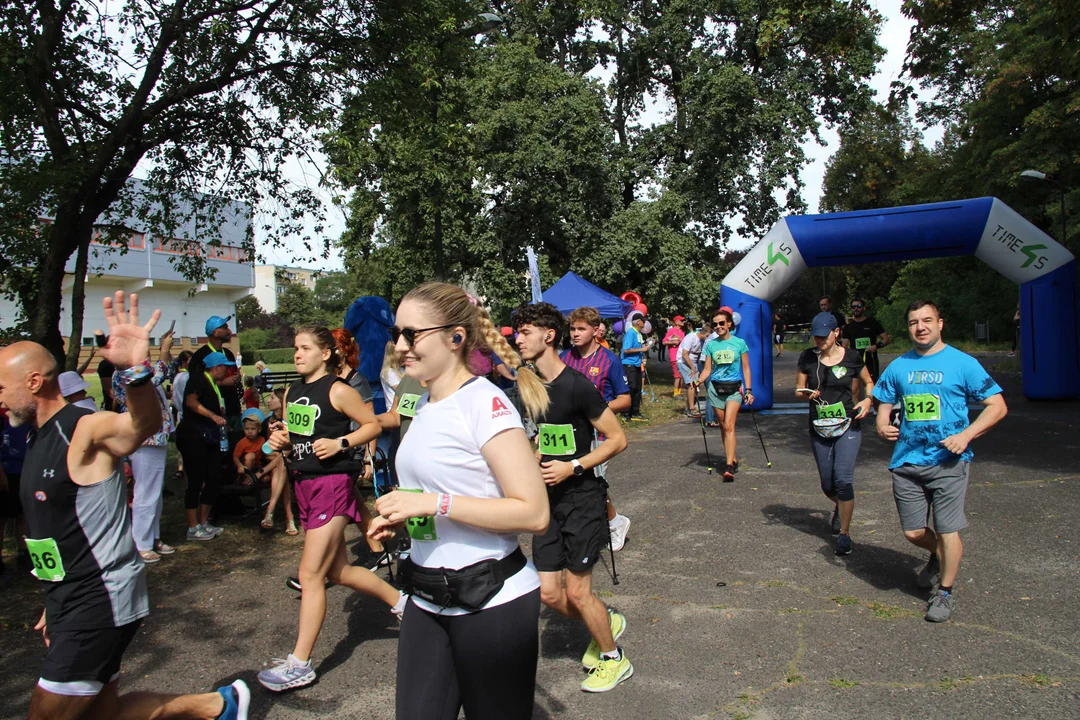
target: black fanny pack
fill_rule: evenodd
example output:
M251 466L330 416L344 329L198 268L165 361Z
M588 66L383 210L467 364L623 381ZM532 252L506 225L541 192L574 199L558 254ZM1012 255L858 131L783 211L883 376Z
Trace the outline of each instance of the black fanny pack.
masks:
M458 608L471 612L478 611L502 589L505 581L526 566L527 560L519 547L511 554L499 560L485 560L458 570L422 567L414 563L411 558L399 563L399 575L404 592L443 608Z
M715 392L720 396L725 397L740 391L741 382L737 381L731 382L715 381L711 381Z

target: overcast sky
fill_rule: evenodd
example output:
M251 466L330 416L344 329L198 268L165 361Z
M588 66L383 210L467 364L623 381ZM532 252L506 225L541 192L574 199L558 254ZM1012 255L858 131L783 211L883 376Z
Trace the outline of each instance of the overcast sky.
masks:
M877 74L871 79L871 85L881 101L887 97L891 82L899 77L912 22L900 13L902 0L870 0L884 18L879 41L887 53L879 65ZM827 162L837 148L838 137L835 131L822 127L821 135L825 145L820 145L810 137L803 145L809 161L802 173L804 185L803 196L811 213L816 212L822 192L822 184ZM327 209L327 235L336 239L341 233L345 224L344 209L330 205L331 193L319 188L319 173L317 169L294 161L290 173L295 182L317 189L323 198ZM335 251L330 258L315 263L297 262L296 258L305 256L306 252L297 240L296 245L283 248L260 247L266 262L278 265L300 265L325 269L340 269L340 255ZM645 125L654 124L663 119L668 110L666 103L657 103L648 109L642 120ZM930 130L924 139L930 146L940 138L940 131Z

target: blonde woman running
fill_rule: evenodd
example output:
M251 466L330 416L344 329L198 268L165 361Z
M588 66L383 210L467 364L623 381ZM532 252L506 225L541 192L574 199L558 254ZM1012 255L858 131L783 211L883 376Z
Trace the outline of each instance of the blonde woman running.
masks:
M472 349L486 344L517 374L522 403L531 417L539 416L548 406L547 390L534 372L521 367L521 360L491 323L486 312L457 286L429 282L408 293L401 302L391 334L404 358L406 376L427 384L396 458L401 488L376 500L377 517L368 533L377 538L389 538L396 527L406 526L412 539L411 557L399 565L399 574L410 598L403 618L398 651L396 714L398 719L455 720L461 707L470 720L525 720L532 717L538 652L539 576L518 545L518 533L543 533L549 524L548 494L519 413L506 395L487 379L473 376L466 362Z

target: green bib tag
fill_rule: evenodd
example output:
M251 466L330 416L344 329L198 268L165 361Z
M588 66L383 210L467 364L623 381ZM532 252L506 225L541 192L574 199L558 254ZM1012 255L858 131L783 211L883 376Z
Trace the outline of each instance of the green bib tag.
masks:
M847 373L847 368L839 365L835 365L831 369L832 374L838 379L842 379Z
M716 364L730 364L735 362L735 350L723 349L715 352L713 357Z
M842 418L846 417L846 412L842 402L838 402L830 405L821 405L817 406L817 418Z
M286 423L289 433L307 437L313 435L316 416L316 408L309 405L289 402L286 415Z
M542 423L539 426L539 450L542 455L563 456L576 454L576 442L572 424L557 425Z
M421 395L411 394L402 394L398 402L398 413L402 416L411 418L415 417L418 407L418 405Z
M864 350L870 347L871 343L871 338L855 338L855 349L860 350Z
M65 578L66 573L56 541L51 538L36 540L27 538L25 542L33 564L32 574L39 579L50 582L60 582Z
M908 421L917 422L940 421L941 417L940 408L940 399L938 395L929 394L904 395L903 401L904 413L904 419Z
M409 535L413 540L420 541L428 541L433 542L437 540L436 525L434 516L419 517L409 518L406 522L406 529ZM419 493L424 492L420 489L412 488L399 488L396 489L403 492L412 492Z

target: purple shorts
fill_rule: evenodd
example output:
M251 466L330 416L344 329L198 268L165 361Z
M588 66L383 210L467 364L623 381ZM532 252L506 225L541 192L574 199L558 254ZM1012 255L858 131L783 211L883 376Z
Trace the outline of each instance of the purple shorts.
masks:
M306 530L316 529L326 524L334 517L344 516L354 523L362 520L353 486L353 478L345 473L301 479L295 482L294 490L299 510L301 526Z

